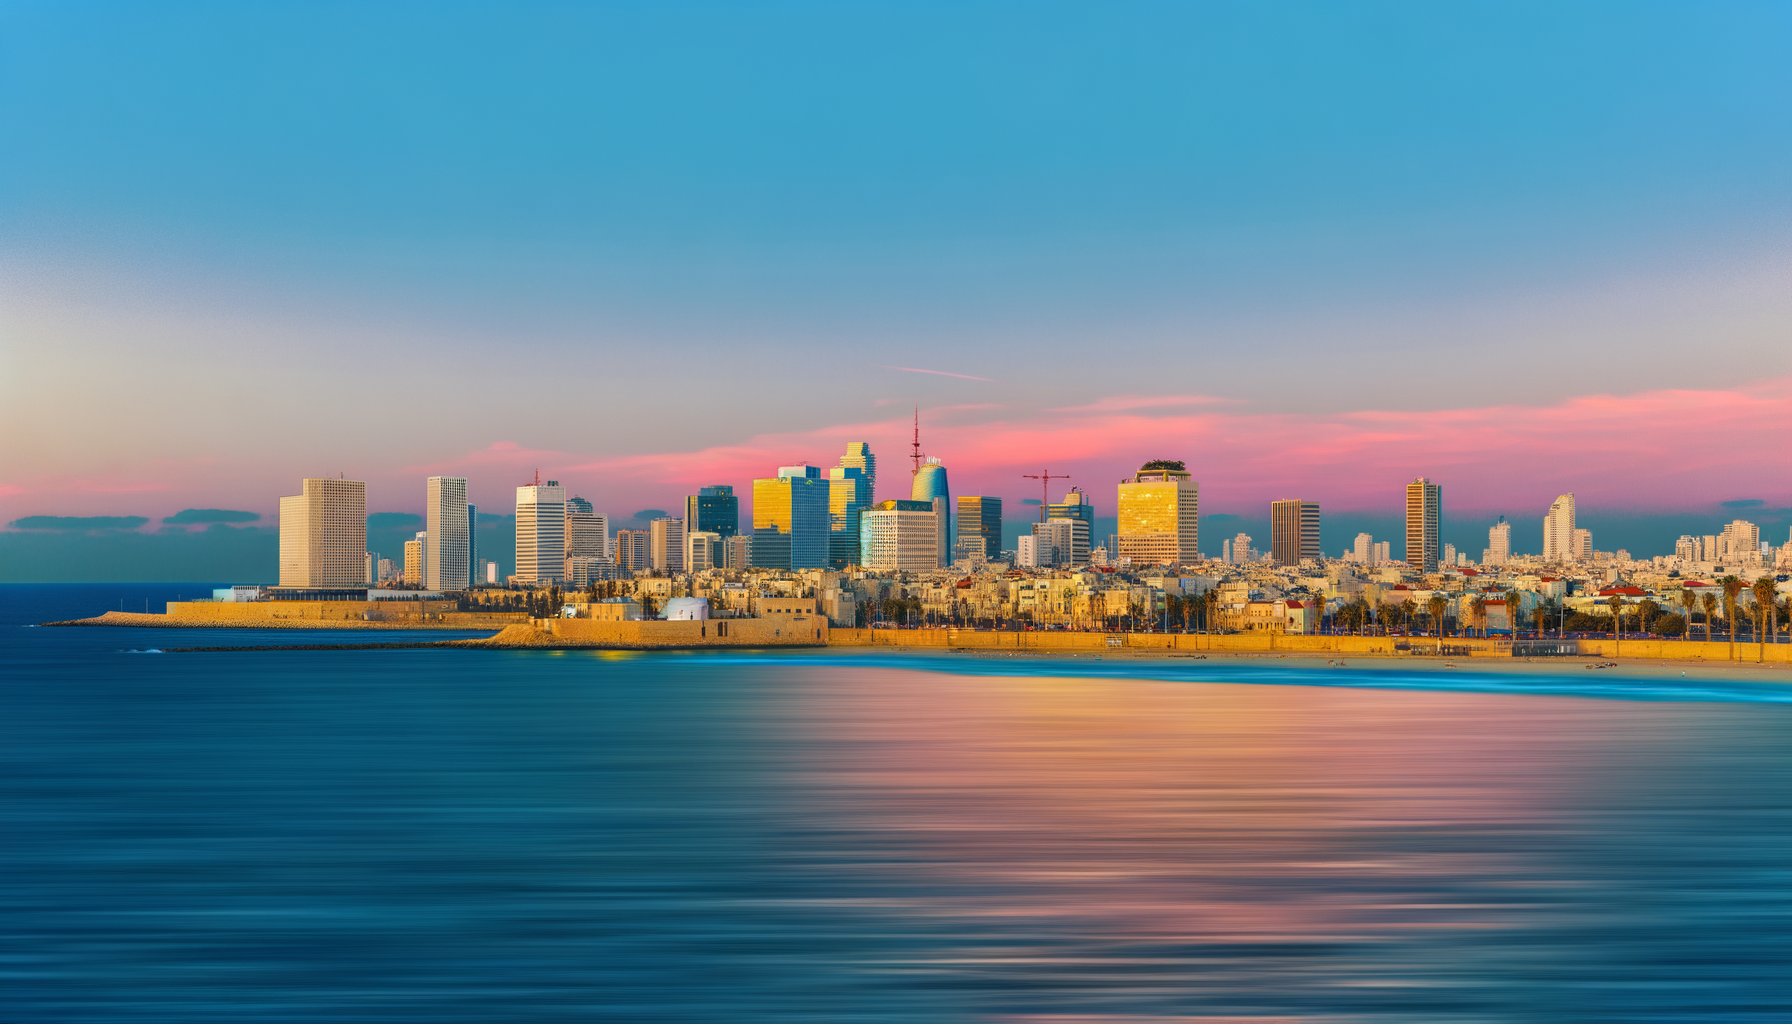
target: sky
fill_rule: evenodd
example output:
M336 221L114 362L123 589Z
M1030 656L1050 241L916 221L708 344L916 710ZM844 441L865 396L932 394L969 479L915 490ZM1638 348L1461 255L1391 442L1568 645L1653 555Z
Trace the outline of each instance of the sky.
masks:
M622 521L713 483L749 484L797 461L831 466L850 441L868 441L883 460L879 497L905 496L907 444L918 409L924 448L948 465L955 493L1003 496L1015 521L1031 516L1032 472L1067 473L1111 517L1117 481L1151 458L1184 459L1201 485L1204 551L1287 496L1320 501L1336 549L1364 522L1395 538L1405 482L1422 474L1443 485L1446 533L1476 554L1497 514L1527 525L1572 490L1600 548L1668 554L1676 536L1749 515L1779 544L1792 517L1792 61L1792 9L1783 4L1516 4L1453 11L1420 4L309 5L0 3L0 524L0 579L165 575L190 563L271 574L274 510L302 477L342 474L369 482L369 513L420 513L427 475L464 475L479 506L503 516L537 468Z

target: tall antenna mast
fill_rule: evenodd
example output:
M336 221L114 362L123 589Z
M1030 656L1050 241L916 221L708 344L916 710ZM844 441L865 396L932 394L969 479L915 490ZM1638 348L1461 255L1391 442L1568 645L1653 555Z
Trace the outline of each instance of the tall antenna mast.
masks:
M918 404L915 409L914 431L911 456L914 466L911 475L917 475L923 463L924 459L919 441L918 426Z
M537 468L534 472L534 486L540 487L540 480L539 469Z

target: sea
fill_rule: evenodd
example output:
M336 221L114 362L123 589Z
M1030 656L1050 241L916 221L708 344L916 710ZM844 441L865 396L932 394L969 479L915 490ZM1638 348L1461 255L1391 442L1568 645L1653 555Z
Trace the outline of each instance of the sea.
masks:
M676 653L398 649L182 651L178 648L368 642L367 632L46 628L34 624L210 592L208 583L0 586L0 1021L860 1021L1122 1022L1253 1021L1785 1021L1792 1018L1792 685L1679 676L1642 679L1570 666L1529 675L1448 670L1434 661L1340 668L1318 661L1002 657L839 650Z

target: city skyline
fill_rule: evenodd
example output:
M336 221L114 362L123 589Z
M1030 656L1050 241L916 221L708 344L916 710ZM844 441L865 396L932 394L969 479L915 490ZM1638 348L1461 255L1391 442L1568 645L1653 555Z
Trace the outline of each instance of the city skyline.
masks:
M421 478L467 478L469 504L502 512L538 468L636 529L707 484L733 485L750 522L752 480L794 462L833 467L843 444L866 442L885 459L877 501L910 497L901 468L917 408L929 452L950 466L952 493L1000 497L1018 522L1042 466L1096 495L1162 452L1184 459L1202 486L1202 515L1239 516L1264 545L1267 502L1301 493L1352 536L1351 516L1399 516L1398 484L1425 475L1450 491L1445 543L1481 550L1450 524L1507 515L1522 541L1557 494L1575 492L1589 521L1622 514L1658 546L1745 503L1766 527L1792 523L1792 478L1777 440L1792 426L1785 168L1792 158L1783 54L1792 43L1792 12L1782 7L1576 9L1527 12L1159 9L1150 21L1052 7L1025 19L994 5L887 20L869 11L795 5L774 12L542 10L497 23L450 4L417 18L369 8L348 28L327 12L245 9L230 19L178 3L93 19L49 5L0 10L0 38L24 40L0 69L16 103L0 111L13 158L0 167L0 437L0 564L70 564L86 555L52 533L127 531L143 551L203 559L258 542L295 478L363 479L375 515L424 515ZM670 395L652 357L665 351L694 367ZM414 395L457 395L452 416L419 409Z

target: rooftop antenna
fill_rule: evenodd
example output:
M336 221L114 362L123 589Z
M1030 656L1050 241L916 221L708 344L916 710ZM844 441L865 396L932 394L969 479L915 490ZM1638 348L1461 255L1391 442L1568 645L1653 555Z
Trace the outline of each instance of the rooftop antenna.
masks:
M915 408L914 430L911 457L915 465L910 475L917 475L924 461L925 456L923 455L919 441L918 426L918 404Z
M534 472L534 486L540 487L540 480L539 469L537 468Z
M1047 469L1040 474L1022 474L1023 478L1041 480L1042 492L1042 499L1040 509L1040 522L1044 523L1046 519L1046 512L1049 501L1049 481L1052 479L1069 480L1069 475L1051 475Z

